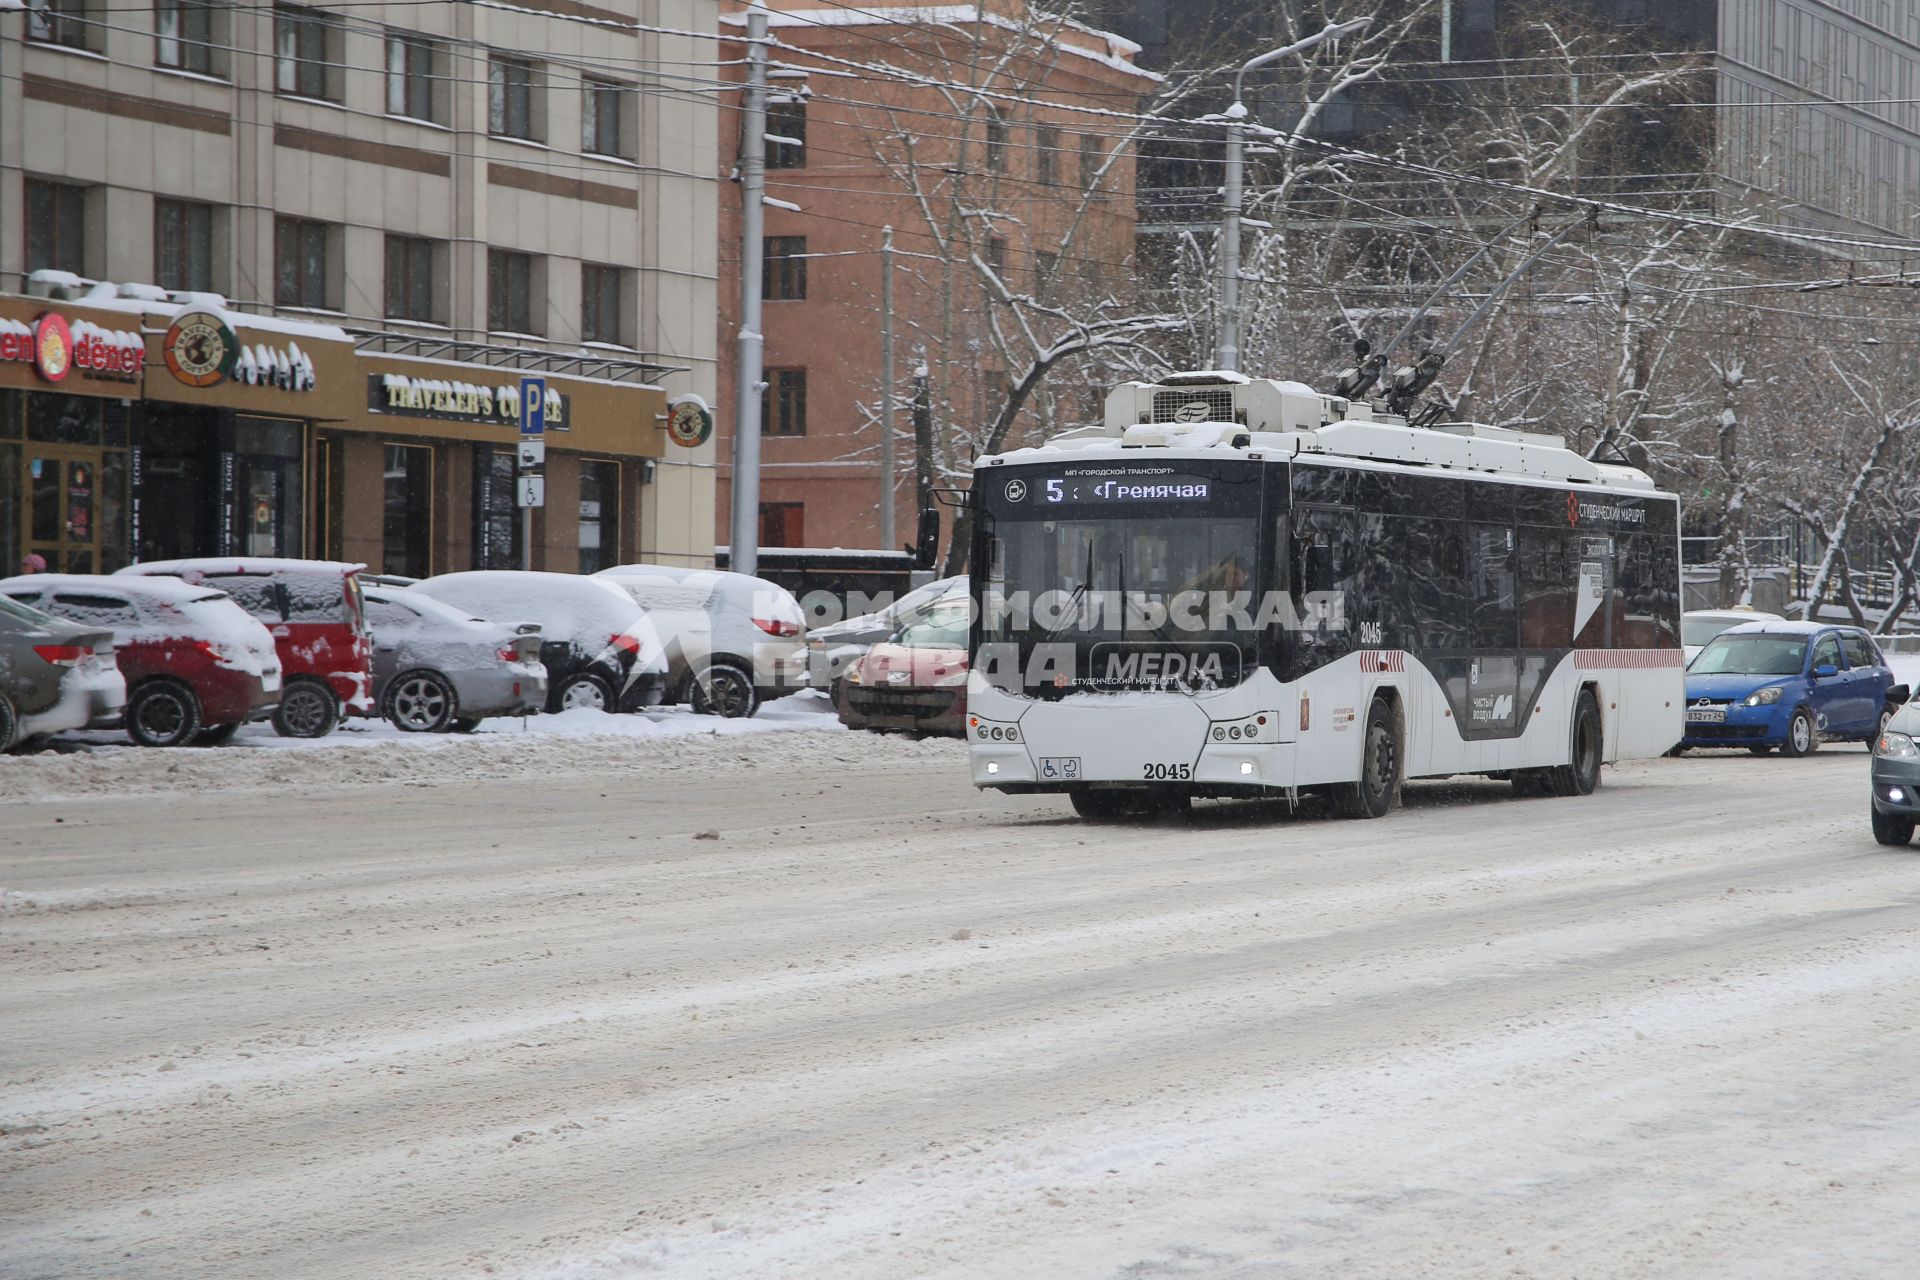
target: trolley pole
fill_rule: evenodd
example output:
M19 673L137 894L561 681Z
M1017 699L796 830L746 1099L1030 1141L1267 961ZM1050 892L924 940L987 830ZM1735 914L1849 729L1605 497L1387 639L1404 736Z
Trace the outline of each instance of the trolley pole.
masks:
M741 324L737 340L736 411L733 456L730 568L750 576L757 571L764 351L762 295L768 14L761 0L755 0L747 14L748 73L743 101L742 153L740 159L742 198Z
M883 227L882 266L882 375L883 389L879 456L881 475L879 522L881 533L880 545L890 550L896 543L894 424L895 397L894 378L895 367L893 303L893 227Z

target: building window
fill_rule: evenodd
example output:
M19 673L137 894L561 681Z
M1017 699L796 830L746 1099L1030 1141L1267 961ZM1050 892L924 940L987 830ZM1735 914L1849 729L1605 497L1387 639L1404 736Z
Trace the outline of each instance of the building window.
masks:
M807 105L804 97L788 96L769 102L767 109L765 162L768 169L794 169L806 167Z
M762 394L762 428L769 435L797 437L806 435L806 407L807 375L805 369L776 369L766 371L766 384Z
M158 0L156 7L156 47L155 58L157 65L207 75L214 74L213 8L206 0Z
M387 445L384 450L383 572L421 579L430 575L432 450L428 447Z
M620 497L621 468L619 462L584 460L580 463L579 532L579 574L596 573L619 563Z
M997 109L988 105L985 126L985 153L987 168L996 173L1004 171L1008 138L1008 127Z
M1035 255L1035 296L1044 302L1050 301L1056 290L1060 255L1056 251L1038 250Z
M434 83L436 52L432 41L411 33L389 32L386 42L386 112L391 115L430 121L436 119L434 108Z
M582 341L618 344L622 342L621 314L624 272L619 268L583 263L583 304L581 334Z
M532 255L502 250L488 250L488 306L489 328L496 332L526 334L535 334L536 313L533 305L534 283L534 260Z
M213 208L207 205L167 200L155 200L155 251L156 283L165 290L211 292L214 287L213 254Z
M328 250L330 228L324 223L284 218L278 218L275 227L275 245L276 263L275 298L278 306L325 308L329 306L330 288Z
M26 221L25 268L27 272L43 269L63 270L79 275L86 275L85 233L86 187L27 178L25 185Z
M804 516L804 504L796 502L770 502L760 504L760 546L765 547L805 547Z
M1461 15L1461 31L1471 34L1487 34L1494 32L1497 22L1497 0L1462 0Z
M763 246L763 300L804 300L807 295L807 241L805 237L764 237Z
M415 237L388 235L385 240L385 314L392 318L432 323L435 318L434 297L434 243L429 240Z
M275 11L275 90L283 94L325 100L337 100L339 79L334 65L337 61L338 26L330 16L314 9L281 8Z
M1059 130L1053 125L1038 125L1035 130L1035 170L1037 182L1044 185L1056 185L1058 180Z
M1079 142L1079 174L1081 187L1086 190L1092 190L1099 182L1101 164L1103 160L1099 137L1093 134L1081 134Z
M1007 259L1007 243L1004 237L993 236L988 239L986 256L988 264L996 275L1004 276Z
M493 135L538 141L536 111L536 70L533 63L524 60L496 55L491 59L489 71L489 130Z
M91 45L91 29L87 20L85 0L34 0L27 6L27 38L84 50Z
M583 124L583 152L611 156L624 156L622 122L623 95L627 92L621 85L588 79L584 83Z

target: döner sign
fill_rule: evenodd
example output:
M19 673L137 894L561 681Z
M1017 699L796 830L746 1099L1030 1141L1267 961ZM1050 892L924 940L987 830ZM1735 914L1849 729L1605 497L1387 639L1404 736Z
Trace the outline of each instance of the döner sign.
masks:
M83 320L69 322L57 312L45 312L31 324L0 317L0 362L31 364L45 381L60 382L74 369L86 378L130 383L139 381L144 367L145 345L139 333L107 329Z

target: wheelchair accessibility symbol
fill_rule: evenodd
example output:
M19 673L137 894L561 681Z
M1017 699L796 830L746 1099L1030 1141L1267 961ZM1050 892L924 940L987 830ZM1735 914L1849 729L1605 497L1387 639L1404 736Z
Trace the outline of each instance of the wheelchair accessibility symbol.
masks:
M1072 781L1080 778L1081 766L1081 757L1043 757L1039 763L1042 779Z

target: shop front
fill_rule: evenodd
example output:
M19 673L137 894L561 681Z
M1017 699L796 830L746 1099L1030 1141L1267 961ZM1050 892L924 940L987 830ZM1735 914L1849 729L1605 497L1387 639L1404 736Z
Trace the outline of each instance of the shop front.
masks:
M136 323L129 326L123 317L41 299L0 297L0 566L11 575L28 555L38 555L51 571L107 573L127 563L130 556L131 469L130 424L143 387L144 345Z
M527 513L517 504L520 373L508 368L363 352L356 363L365 412L361 419L323 432L319 440L321 527L327 552L411 577L468 569L526 568ZM532 513L533 568L565 572L592 572L639 556L641 518L665 441L666 398L654 385L546 374L545 505Z

